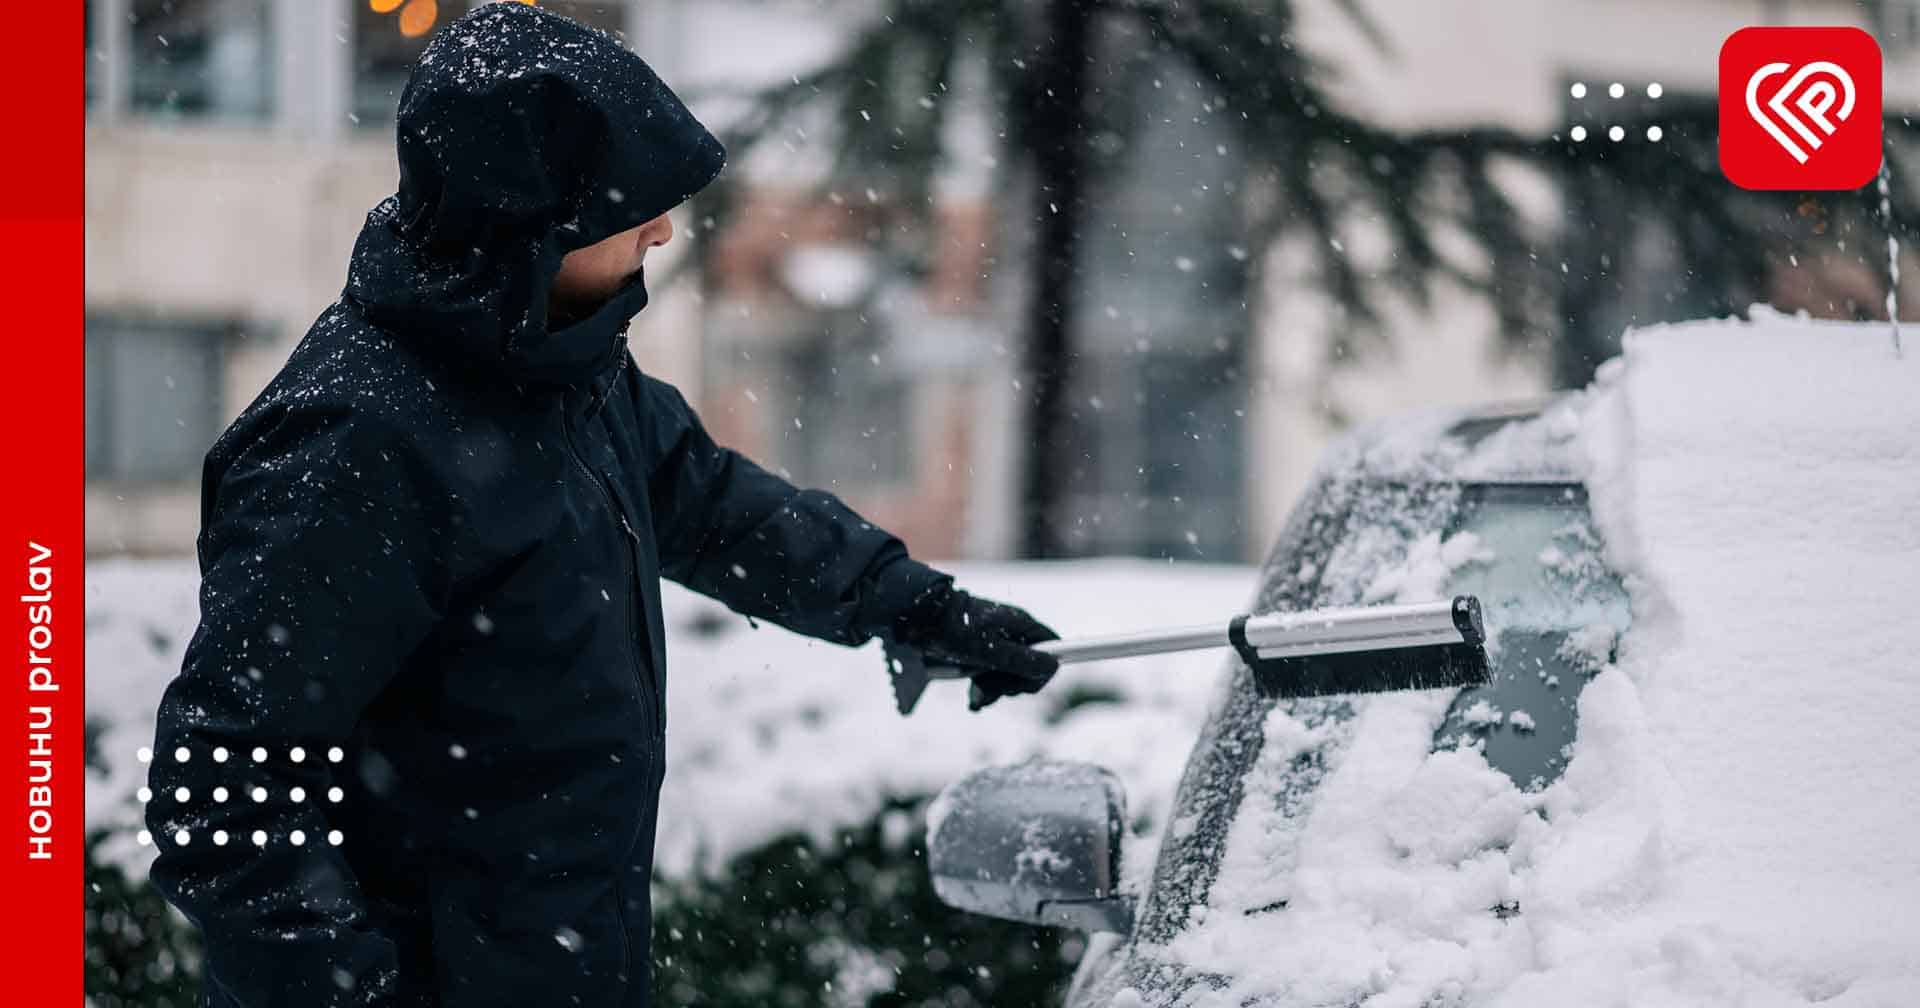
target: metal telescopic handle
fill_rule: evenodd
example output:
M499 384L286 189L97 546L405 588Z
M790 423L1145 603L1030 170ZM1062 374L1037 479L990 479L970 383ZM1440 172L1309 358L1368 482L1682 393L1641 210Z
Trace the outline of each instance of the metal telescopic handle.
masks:
M1034 649L1053 656L1063 664L1178 652L1230 646L1227 627L1217 624L1048 641L1034 645Z
M1464 595L1458 599L1419 603L1254 615L1235 622L1244 627L1245 639L1263 658L1281 658L1452 643L1480 643L1483 637L1477 602ZM1035 644L1035 649L1054 656L1063 664L1233 646L1233 627L1217 624L1052 641Z

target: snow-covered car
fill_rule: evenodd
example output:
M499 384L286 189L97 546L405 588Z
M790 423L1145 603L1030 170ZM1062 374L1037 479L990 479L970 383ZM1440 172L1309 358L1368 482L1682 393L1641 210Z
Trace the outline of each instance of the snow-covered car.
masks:
M1463 416L1437 428L1428 416L1366 432L1339 447L1290 516L1263 572L1254 612L1288 611L1474 594L1488 606L1490 682L1450 692L1438 727L1425 734L1434 752L1467 746L1521 788L1540 790L1564 770L1577 727L1575 702L1590 673L1602 665L1629 617L1625 589L1603 560L1581 480L1525 429L1545 422L1537 409ZM1084 964L1068 1005L1106 1005L1122 988L1141 992L1147 1003L1174 1003L1193 984L1221 985L1221 976L1132 950L1166 945L1220 910L1222 876L1240 883L1227 909L1248 917L1284 912L1288 905L1285 863L1327 771L1353 742L1359 705L1353 697L1279 698L1261 696L1250 670L1236 658L1224 698L1210 715L1188 764L1149 885L1137 900L1118 894L1119 850L1127 817L1117 779L1086 764L1041 761L981 771L951 788L936 817L929 862L941 891L956 907L1127 936L1126 942L1098 941ZM1457 822L1441 837L1408 837L1409 844L1496 842ZM1539 454L1505 450L1501 469L1486 469L1484 447L1524 438ZM1523 911L1509 901L1492 901L1485 909L1490 921ZM1268 865L1256 880L1233 871L1235 857Z
M1468 689L1301 699L1263 697L1237 657L1191 753L1156 850L1139 858L1118 779L1093 764L1041 760L978 771L946 788L930 814L929 866L942 899L960 909L1094 933L1067 1000L1069 1008L1571 1004L1903 1004L1920 986L1920 814L1911 773L1920 689L1910 672L1920 626L1862 583L1915 586L1920 540L1892 502L1920 503L1915 367L1888 352L1885 327L1809 324L1756 310L1755 323L1702 323L1633 335L1593 389L1529 408L1405 419L1354 435L1333 451L1290 516L1264 567L1254 612L1478 596L1485 607L1491 681ZM1828 713L1833 684L1861 689L1861 736L1841 738ZM1861 504L1834 504L1832 478L1856 480ZM1863 816L1884 834L1858 833Z

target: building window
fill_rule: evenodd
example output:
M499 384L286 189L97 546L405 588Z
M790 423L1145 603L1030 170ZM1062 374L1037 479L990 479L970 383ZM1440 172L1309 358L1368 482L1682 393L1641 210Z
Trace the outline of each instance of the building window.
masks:
M1882 49L1894 52L1912 51L1920 48L1920 0L1879 0L1879 2L1867 4L1867 12L1873 32Z
M116 317L88 317L85 334L85 462L88 479L146 483L197 481L204 455L222 429L225 412L220 394L225 348L238 329L231 325L145 320Z
M1187 348L1130 353L1096 352L1082 355L1069 408L1068 451L1055 453L1063 468L1058 477L1066 487L1066 525L1057 531L1071 555L1123 554L1194 561L1232 561L1244 556L1245 424L1246 391L1240 377L1239 350L1246 338L1236 334L1214 352ZM1096 347L1112 345L1096 336L1089 342Z
M462 0L348 0L356 5L353 39L355 44L350 120L359 127L391 129L401 93L414 66L436 29L462 14L468 7Z
M1721 317L1768 297L1731 255L1720 261L1695 261L1688 256L1687 230L1701 225L1685 206L1624 184L1622 168L1570 172L1563 178L1563 223L1557 257L1566 273L1557 293L1564 330L1553 348L1556 386L1579 387L1591 380L1595 367L1620 352L1620 334L1630 328L1688 319ZM1584 130L1571 153L1581 163L1597 164L1639 156L1639 174L1658 172L1664 164L1712 157L1714 136L1698 127L1716 120L1715 96L1666 86L1657 98L1648 97L1644 81L1627 78L1622 99L1612 99L1607 75L1575 73L1559 84L1569 139L1575 126ZM1745 219L1755 206L1727 185L1723 212ZM1663 128L1658 146L1644 138L1649 125ZM1618 124L1631 139L1612 141L1610 129ZM1772 258L1779 250L1767 249L1761 254Z
M454 20L481 0L348 0L355 4L354 53L351 121L360 127L381 129L392 128L400 96L415 64L435 31ZM538 5L559 12L589 25L622 35L625 3L620 0L589 2L585 0L544 0Z
M843 489L872 489L902 485L912 480L909 378L890 363L879 328L856 312L822 313L820 330L810 338L802 338L784 354L781 374L791 417L776 419L784 443L780 456L804 483Z
M189 118L253 122L267 119L274 106L273 39L268 0L128 0L131 107L137 114L162 118Z

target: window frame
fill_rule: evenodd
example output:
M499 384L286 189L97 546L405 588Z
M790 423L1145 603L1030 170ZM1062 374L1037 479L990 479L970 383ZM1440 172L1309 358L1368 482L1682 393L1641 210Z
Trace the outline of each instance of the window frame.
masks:
M268 27L264 60L269 89L263 114L257 118L224 118L196 115L167 118L133 107L134 49L130 21L135 0L85 0L101 32L98 41L104 64L100 78L99 103L88 106L88 118L116 122L148 123L171 129L184 127L246 131L272 131L288 120L289 95L312 92L316 89L291 87L297 78L301 20L300 13L313 7L283 0L259 0Z
M132 108L132 42L129 22L132 0L83 0L98 34L84 55L95 82L95 99L85 105L85 116L90 125L153 125L172 130L223 130L326 139L375 136L378 130L355 125L348 117L353 113L356 5L366 0L264 0L272 28L268 59L273 91L267 114L261 120L241 121L190 117L159 121ZM635 38L662 38L655 66L664 70L679 23L675 3L644 3L637 0L608 0L620 10L620 34L631 49Z
M190 315L91 307L86 311L84 340L87 362L83 409L83 468L87 485L142 488L175 486L198 481L200 466L192 457L204 456L229 421L227 382L232 354L245 338L246 322L232 317ZM206 349L204 379L213 399L207 406L206 423L186 461L143 471L124 467L115 432L120 409L125 410L129 397L123 392L128 377L112 358L100 363L92 359L96 351L112 354L121 341L161 331L198 340ZM96 402L103 408L99 417L93 415ZM113 334L103 342L101 329Z

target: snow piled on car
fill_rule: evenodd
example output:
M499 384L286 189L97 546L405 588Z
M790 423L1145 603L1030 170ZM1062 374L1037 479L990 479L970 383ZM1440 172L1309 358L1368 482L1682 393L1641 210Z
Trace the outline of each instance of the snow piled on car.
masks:
M1244 804L1210 900L1167 947L1137 950L1214 980L1187 989L1182 1006L1233 1006L1814 1005L1859 1008L1913 1004L1920 985L1920 575L1920 361L1895 358L1886 325L1809 322L1755 307L1749 318L1635 330L1592 388L1481 453L1530 452L1553 440L1579 460L1611 564L1628 578L1634 623L1579 697L1580 730L1566 774L1539 793L1522 792L1471 748L1429 752L1447 696L1416 694L1368 699L1302 823ZM1247 791L1249 803L1317 740L1278 708ZM1398 597L1436 582L1424 568L1401 575ZM1112 1005L1159 1003L1129 988Z
M668 770L662 798L656 866L669 877L719 870L732 855L791 831L825 836L872 819L889 799L930 795L972 770L1040 755L1099 763L1116 772L1127 787L1133 812L1156 827L1163 821L1182 766L1205 717L1225 662L1226 650L1067 666L1041 696L1005 698L982 712L968 713L964 683L934 683L910 718L897 714L877 644L856 650L813 641L763 623L757 630L713 601L669 584L663 599L669 639ZM103 728L97 747L106 772L88 775L88 828L109 831L102 854L143 874L152 849L136 846L139 818L136 794L146 775L135 753L153 742L153 714L197 621L197 576L191 562L115 560L96 563L88 570L88 715ZM1224 621L1251 603L1256 577L1250 567L1102 560L956 567L963 588L1024 606L1065 635L1111 633L1160 626ZM1149 835L1128 863L1143 867L1152 862Z

